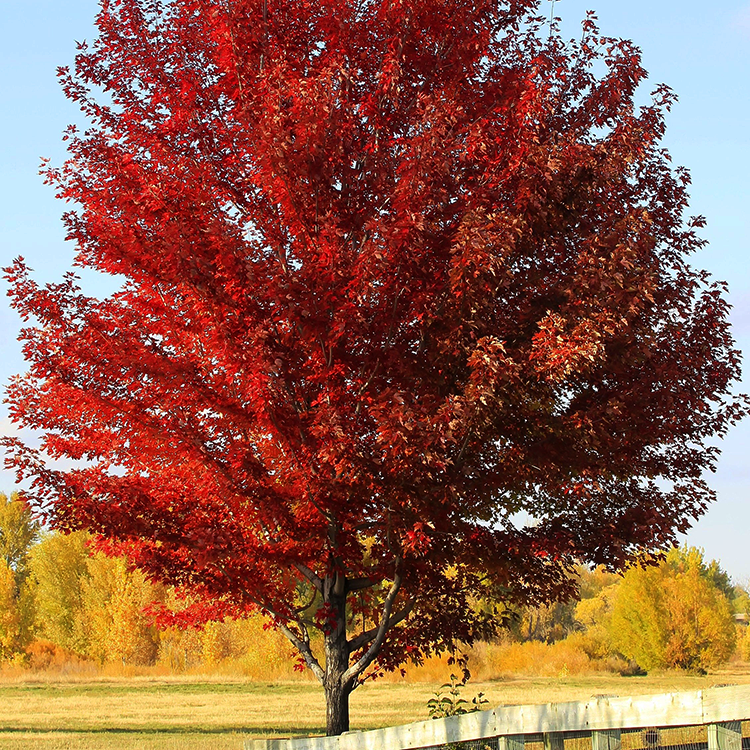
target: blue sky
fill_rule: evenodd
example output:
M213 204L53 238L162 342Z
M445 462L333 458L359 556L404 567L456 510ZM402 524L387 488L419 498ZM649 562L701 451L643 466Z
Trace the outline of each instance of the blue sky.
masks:
M557 0L554 8L566 37L580 35L580 21L588 10L596 11L603 33L631 39L642 49L644 65L650 74L643 96L657 83L668 83L680 98L669 118L665 141L675 164L689 167L693 177L691 214L705 214L709 223L703 234L711 243L693 261L729 284L735 338L750 362L750 162L750 0L720 0L714 4L692 0ZM56 82L55 67L72 63L76 40L92 39L96 0L0 0L0 223L0 265L5 266L12 258L23 254L41 281L57 280L70 264L73 250L64 242L60 216L64 208L37 174L40 157L46 156L59 163L65 155L60 135L67 124L79 120L76 109L66 101ZM703 547L708 557L718 559L736 580L750 583L750 557L746 549L750 527L750 420L744 420L724 442L718 472L710 479L719 499L688 535L687 542ZM3 285L0 300L0 383L24 367L16 337L21 323L6 303ZM4 406L0 410L0 434L13 433ZM13 476L0 470L0 491L13 489ZM750 391L750 363L747 376L741 390ZM543 0L545 13L550 10L550 0Z

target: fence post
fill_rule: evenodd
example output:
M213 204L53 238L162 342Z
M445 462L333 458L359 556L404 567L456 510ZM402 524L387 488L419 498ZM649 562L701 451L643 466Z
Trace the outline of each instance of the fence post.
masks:
M740 721L727 722L717 723L708 725L708 750L742 750L742 730Z
M591 736L592 750L620 750L621 746L621 731L618 729L606 730L592 731Z
M544 750L564 750L564 734L561 732L556 732L552 733L544 733L543 737L544 739Z
M498 738L498 746L499 750L524 750L525 740L525 736L521 734L519 735L505 735Z
M288 739L249 739L244 741L244 750L287 750L288 746Z

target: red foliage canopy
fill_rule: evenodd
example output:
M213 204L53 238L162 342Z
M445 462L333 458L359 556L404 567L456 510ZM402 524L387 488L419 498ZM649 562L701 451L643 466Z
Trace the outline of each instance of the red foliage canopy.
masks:
M740 369L728 328L723 288L685 263L702 242L684 217L688 174L672 168L659 142L673 94L659 86L651 106L635 109L632 95L646 75L632 43L602 37L589 16L581 41L565 43L535 15L539 0L104 0L94 45L81 45L74 72L60 70L64 90L93 123L85 133L69 129L70 161L45 175L75 207L65 217L80 265L125 278L121 291L101 301L83 295L72 273L60 284L38 287L20 259L7 272L15 308L38 323L22 333L30 371L7 391L14 421L43 432L47 455L83 461L70 471L48 468L42 454L16 440L5 440L20 475L33 478L32 495L62 529L84 527L123 545L141 568L234 612L256 607L271 614L325 685L329 699L329 732L345 728L345 698L370 668L389 667L497 627L474 604L478 598L545 600L569 592L566 571L574 559L619 566L636 551L666 546L712 498L701 477L717 457L712 443L742 412L728 392ZM326 632L325 668L308 647L311 625ZM530 527L517 522L520 510L536 519Z

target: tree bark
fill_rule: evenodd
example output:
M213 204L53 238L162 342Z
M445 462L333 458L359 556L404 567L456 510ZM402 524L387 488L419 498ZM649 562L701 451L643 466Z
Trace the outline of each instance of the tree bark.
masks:
M337 575L332 579L326 579L324 597L327 603L330 617L330 628L325 635L325 676L323 684L326 697L327 726L326 731L328 736L338 735L349 730L349 697L355 684L355 678L343 679L348 668L350 650L346 630L346 582L344 576Z
M333 736L349 731L350 722L349 715L349 697L352 691L352 684L343 684L339 681L332 681L329 685L328 681L325 686L326 706L326 735Z

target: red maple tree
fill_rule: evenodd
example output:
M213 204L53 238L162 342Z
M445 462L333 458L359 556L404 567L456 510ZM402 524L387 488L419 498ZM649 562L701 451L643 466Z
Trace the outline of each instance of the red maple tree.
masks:
M651 106L634 107L634 91L646 76L633 44L602 36L589 15L580 41L565 42L539 18L539 0L103 0L95 43L80 46L74 71L60 70L64 90L92 122L84 133L69 129L70 161L45 173L73 208L64 217L81 266L123 277L122 290L102 300L85 296L72 272L61 283L39 287L21 259L6 270L15 309L37 323L21 333L30 372L9 384L11 418L44 434L41 451L6 438L10 462L31 484L29 495L60 529L88 528L157 579L187 588L216 614L262 610L285 633L326 689L329 734L348 729L348 694L370 674L493 633L503 623L477 601L543 601L570 594L569 568L575 560L619 566L636 552L668 546L713 497L702 476L717 460L713 443L743 411L728 389L739 374L739 357L729 333L724 289L685 261L702 243L695 232L702 219L685 220L687 172L673 169L659 142L673 94L657 87ZM44 455L79 461L74 469L51 469ZM310 645L314 628L323 632L324 656Z

